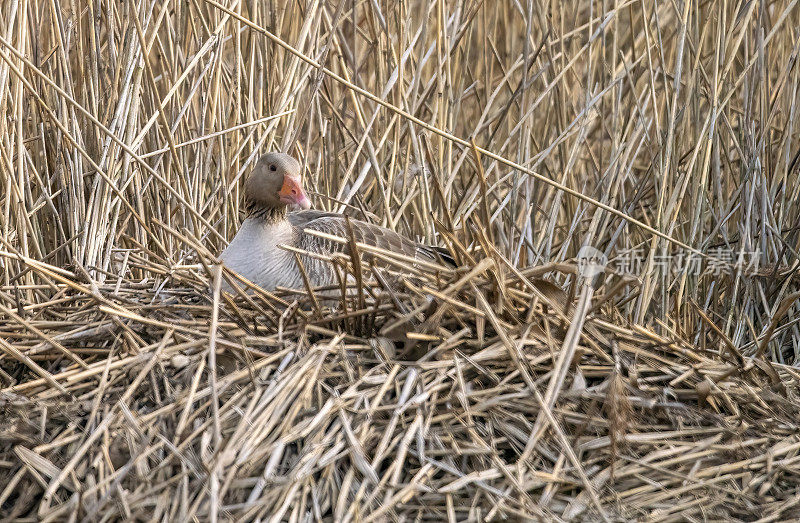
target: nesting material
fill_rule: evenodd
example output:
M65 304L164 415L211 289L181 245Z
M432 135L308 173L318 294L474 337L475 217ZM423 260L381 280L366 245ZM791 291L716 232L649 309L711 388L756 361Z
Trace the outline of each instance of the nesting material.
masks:
M2 517L167 518L171 520L266 517L372 521L416 516L478 520L537 516L546 520L705 517L739 519L771 514L781 519L795 513L794 464L800 451L798 381L795 369L732 353L722 342L699 349L676 334L665 336L646 326L621 323L613 306L583 307L555 284L532 280L487 258L468 269L419 271L414 280L383 290L379 276L366 271L359 287L347 290L335 313L314 303L313 292L232 295L207 293L208 279L199 267L174 269L167 281L91 284L38 271L58 289L52 301L36 307L8 302L8 288L2 293L5 318L0 346L4 423L0 448ZM40 319L41 306L62 320ZM593 293L578 280L573 294Z
M800 128L797 0L721 2L656 1L314 0L226 1L12 0L0 9L0 411L0 521L292 521L701 521L800 520L798 363L800 359ZM243 181L264 151L283 151L299 159L312 207L387 227L416 242L450 248L458 269L364 246L353 233L338 239L361 257L315 255L336 270L335 285L311 291L307 277L283 283L301 288L261 292L214 263L244 219ZM289 261L308 258L295 247Z

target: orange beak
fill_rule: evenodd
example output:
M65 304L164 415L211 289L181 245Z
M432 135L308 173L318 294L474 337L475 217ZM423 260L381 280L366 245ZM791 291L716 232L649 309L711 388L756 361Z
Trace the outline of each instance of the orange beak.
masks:
M303 209L310 209L311 204L299 181L285 175L283 184L279 193L280 201L288 205L293 204L298 206Z

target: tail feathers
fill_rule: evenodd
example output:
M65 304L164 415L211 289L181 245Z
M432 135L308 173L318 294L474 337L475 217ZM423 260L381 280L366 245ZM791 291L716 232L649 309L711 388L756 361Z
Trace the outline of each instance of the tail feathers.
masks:
M417 249L418 254L454 268L457 267L457 263L455 259L447 248L443 247L418 244Z

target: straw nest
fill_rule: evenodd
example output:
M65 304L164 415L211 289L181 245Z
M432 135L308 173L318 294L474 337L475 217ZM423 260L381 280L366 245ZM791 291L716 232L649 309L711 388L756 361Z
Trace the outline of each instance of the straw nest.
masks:
M381 252L398 272L415 275L387 286L387 270L370 271L363 259L337 261L341 269L360 276L331 312L313 292L252 292L235 297L218 292L221 279L245 285L217 265L157 266L131 253L128 262L152 275L146 280L96 283L36 261L29 266L57 290L50 301L32 306L3 291L3 379L13 384L0 390L4 421L0 459L5 477L0 499L4 517L166 520L212 519L335 520L540 518L544 520L601 519L748 519L768 514L778 519L797 514L797 462L800 458L798 372L745 354L719 340L699 347L676 334L664 337L643 326L621 322L605 290L637 283L609 273L597 292L586 278L566 291L539 275L577 272L578 265L568 262L522 271L511 270L499 255L468 263L462 268L412 267ZM12 462L24 465L9 475Z
M800 143L799 2L444 0L152 0L9 0L0 3L0 450L0 520L325 521L426 520L788 520L800 517L798 363L800 359ZM220 294L223 278L246 288L214 260L241 222L241 182L258 156L269 149L289 152L304 165L304 181L316 208L344 212L453 251L458 269L420 264L362 246L358 258L333 260L349 288ZM601 274L587 280L582 247L598 248L609 260Z

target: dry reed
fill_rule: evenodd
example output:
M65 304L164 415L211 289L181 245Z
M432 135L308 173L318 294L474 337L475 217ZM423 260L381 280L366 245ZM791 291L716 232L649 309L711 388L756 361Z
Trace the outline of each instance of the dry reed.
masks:
M397 519L684 520L785 520L800 517L798 482L800 396L797 259L800 176L798 118L800 8L796 0L731 3L635 0L558 2L406 1L149 2L5 0L0 13L0 264L0 517L4 520L393 520ZM281 149L301 158L315 207L338 210L451 249L459 268L440 267L359 246L360 258L328 260L355 278L334 307L313 288L264 292L223 269L214 258L241 221L241 179L260 152ZM581 249L593 246L610 260L600 275L587 279ZM240 289L236 296L220 292L223 279Z

